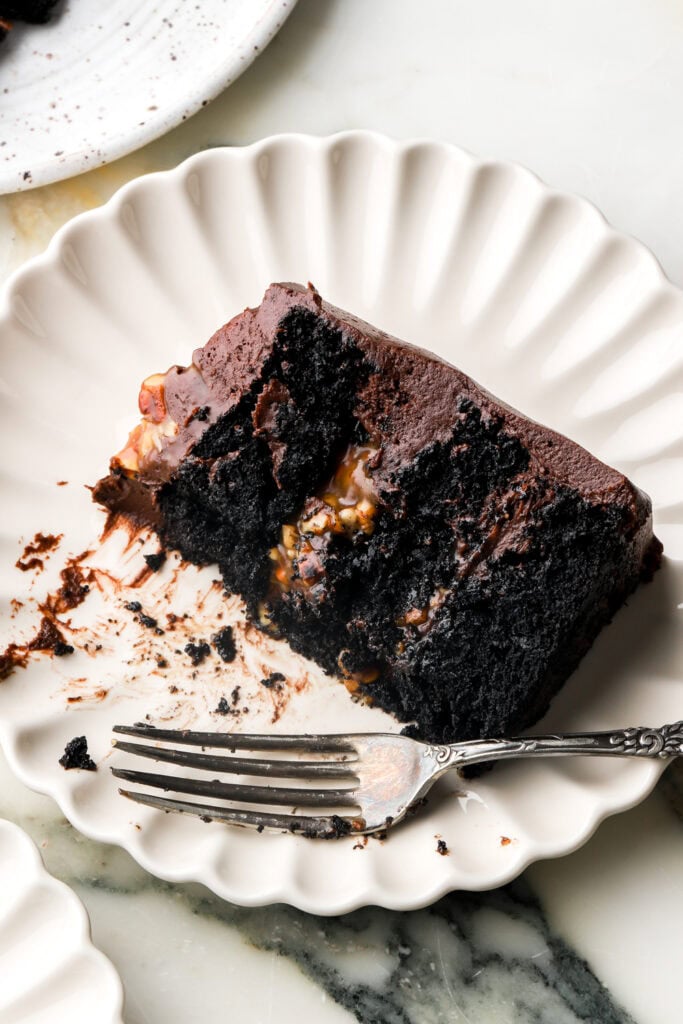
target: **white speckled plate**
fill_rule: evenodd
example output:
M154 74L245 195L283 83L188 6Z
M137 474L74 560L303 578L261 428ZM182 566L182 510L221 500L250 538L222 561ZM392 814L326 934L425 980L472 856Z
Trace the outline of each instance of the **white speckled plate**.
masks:
M51 22L44 26L17 25L0 47L0 195L66 178L114 160L156 138L189 117L241 75L281 26L297 0L170 0L142 3L138 0L63 0Z
M87 1022L91 1024L122 1024L122 987L114 968L104 955L92 947L86 911L72 890L48 874L33 843L19 827L0 818L0 1024L54 1024L58 1021Z
M134 417L140 379L188 356L224 319L259 299L270 280L313 280L325 297L398 335L438 351L510 403L576 439L627 472L653 496L657 529L669 555L663 570L618 615L556 700L545 726L557 729L657 724L682 717L683 395L683 294L666 281L649 251L617 233L583 200L553 192L520 166L480 161L456 149L432 143L397 143L372 134L351 133L325 139L283 135L248 148L209 151L168 172L133 181L101 209L80 216L60 231L46 253L9 282L0 311L0 595L3 638L31 637L42 601L67 553L91 549L104 521L83 485L98 479ZM580 759L507 765L466 787L452 777L430 799L429 806L382 842L314 842L290 835L259 834L138 808L119 797L110 774L112 724L140 720L219 728L325 731L397 728L382 712L352 703L344 688L278 644L244 628L238 602L223 602L211 572L179 568L171 557L159 573L140 583L141 551L154 549L115 533L85 561L95 569L90 596L68 619L76 654L59 659L36 658L0 685L0 738L15 772L29 785L54 796L72 823L88 836L124 845L144 867L166 879L200 881L241 905L285 901L317 913L338 913L369 902L404 909L427 904L448 890L489 888L509 880L534 859L564 854L586 840L601 819L642 799L656 782L662 763ZM237 624L240 655L227 667L211 655L193 678L183 648L188 636L209 636L220 616ZM66 535L41 576L14 569L19 543L38 529ZM66 772L56 763L68 738L85 733L99 772ZM166 612L190 614L160 636L142 628L122 605L133 596L166 627ZM276 667L290 680L281 700L259 680ZM220 717L213 709L238 684L240 716ZM449 856L436 853L437 836L448 842Z

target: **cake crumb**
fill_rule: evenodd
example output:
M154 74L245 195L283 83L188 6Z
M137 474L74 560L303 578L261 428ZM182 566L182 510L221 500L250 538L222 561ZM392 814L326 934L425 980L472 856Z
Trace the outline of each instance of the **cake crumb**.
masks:
M87 738L84 736L80 736L74 738L67 743L63 754L58 763L66 770L78 769L89 771L97 771L97 766L90 756L88 750Z
M211 652L210 646L205 641L201 640L197 643L189 642L184 646L184 651L190 658L194 667L200 665Z
M167 557L165 551L161 550L157 552L143 555L144 560L151 571L156 573L162 567L165 562Z
M213 635L212 640L215 649L222 661L229 663L235 660L237 650L232 626L227 625Z
M53 647L54 656L61 657L74 653L74 649L73 645L58 640Z
M143 612L139 612L139 620L141 624L147 628L158 630L158 620L151 616L150 616Z
M248 712L248 708L245 707L240 710L237 706L240 696L240 687L238 684L231 692L230 704L226 697L222 696L219 701L214 713L222 715L233 715L238 716L242 713Z
M323 834L323 838L340 838L349 834L352 830L352 823L345 819L333 814L330 819L330 832Z
M282 683L286 682L286 678L281 672L274 672L261 680L261 684L268 689L282 689Z
M500 844L501 846L505 846L510 845L512 841L509 837L505 836L501 836L500 839Z
M445 856L449 855L449 850L446 842L442 839L437 839L437 845L436 850L440 855Z

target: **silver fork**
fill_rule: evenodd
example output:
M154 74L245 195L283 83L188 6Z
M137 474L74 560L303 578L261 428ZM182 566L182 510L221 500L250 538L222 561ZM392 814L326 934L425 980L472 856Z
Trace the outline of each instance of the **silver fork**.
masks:
M127 782L165 791L202 797L221 803L190 802L122 788L118 792L136 802L167 811L174 811L259 829L286 830L321 839L383 831L397 824L426 794L437 779L450 770L503 759L576 755L665 758L683 755L683 721L657 728L630 728L605 732L476 740L445 745L433 745L393 734L255 735L168 730L146 725L115 726L114 733L153 741L153 745L114 740L114 745L119 751L205 772L269 779L278 782L299 780L298 787L224 782L216 778L184 777L112 767L113 775ZM238 752L304 755L306 759L296 758L234 756ZM200 750L179 750L157 744L171 743ZM206 748L228 751L228 755L206 752ZM300 808L318 813L298 814ZM230 804L247 804L243 810ZM289 808L288 814L273 808Z

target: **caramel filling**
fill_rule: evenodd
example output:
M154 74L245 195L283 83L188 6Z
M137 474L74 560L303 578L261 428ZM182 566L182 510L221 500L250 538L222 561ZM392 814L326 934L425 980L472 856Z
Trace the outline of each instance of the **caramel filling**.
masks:
M273 564L270 586L280 593L296 590L309 593L324 577L323 553L331 538L336 535L352 538L360 534L371 535L374 529L374 519L377 507L377 497L372 479L368 471L368 463L377 453L376 449L365 446L351 445L344 454L332 477L317 495L307 501L300 515L294 522L283 524L279 543L269 551Z
M350 445L331 478L315 497L307 500L301 513L294 522L284 524L281 529L280 542L268 552L273 565L269 594L273 598L285 593L296 591L314 599L322 592L325 573L324 562L325 551L334 536L344 536L351 540L358 535L371 535L374 530L374 522L377 509L377 494L367 465L377 454L377 449L367 446ZM354 693L362 683L370 683L379 677L379 669L372 667L352 673L345 669L340 659L339 665L346 687ZM273 626L266 603L259 610L260 623L267 628Z
M375 666L355 672L350 672L344 668L340 657L338 664L343 682L349 692L353 694L357 692L363 684L367 685L378 679L380 675L380 670Z
M414 607L409 609L396 619L396 625L403 628L412 627L422 635L426 634L431 628L438 611L449 593L447 589L438 586L436 590L431 596L426 606L418 608Z

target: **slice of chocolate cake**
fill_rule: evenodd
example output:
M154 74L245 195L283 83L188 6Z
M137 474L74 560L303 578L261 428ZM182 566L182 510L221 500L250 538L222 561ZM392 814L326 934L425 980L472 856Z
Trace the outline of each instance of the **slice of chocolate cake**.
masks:
M503 405L461 372L430 354L403 343L325 303L313 288L277 283L269 288L260 307L238 315L195 352L192 363L146 379L139 396L143 419L94 491L95 501L157 529L164 546L177 548L191 563L218 563L227 589L243 595L252 619L403 722L415 722L417 735L435 742L517 731L537 720L601 629L635 586L658 566L661 546L652 533L650 500L621 475L572 442Z

